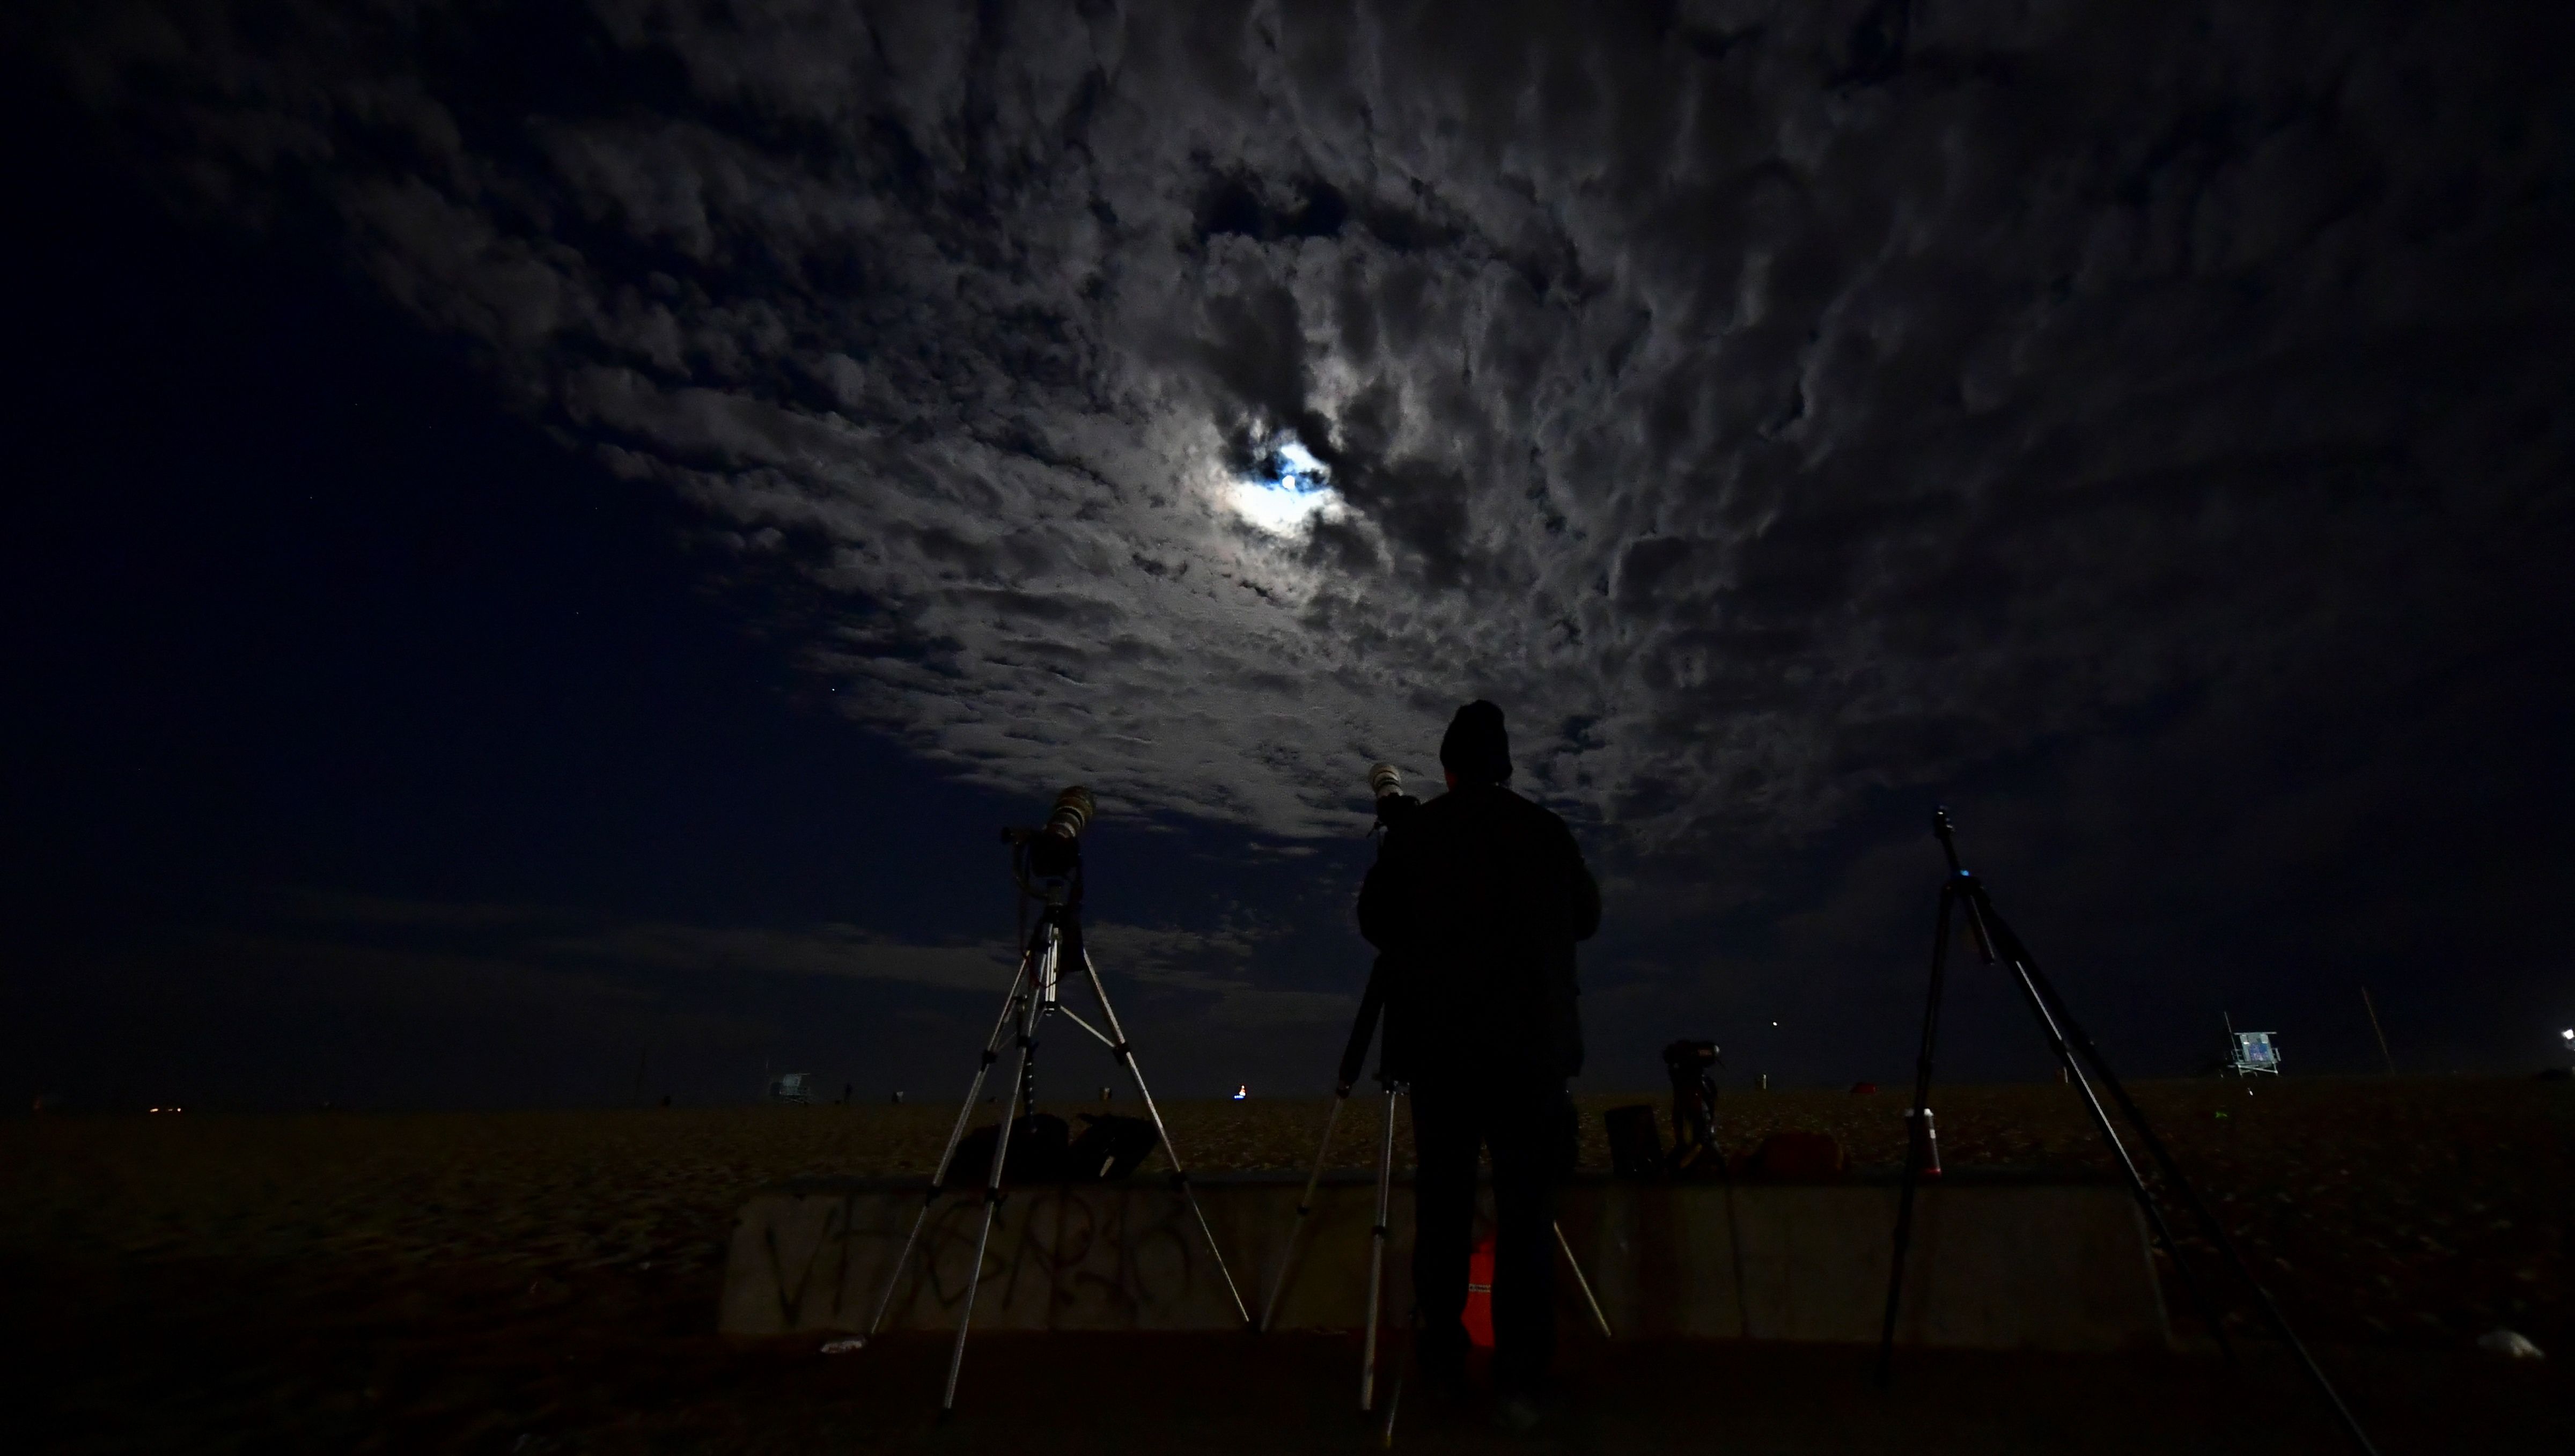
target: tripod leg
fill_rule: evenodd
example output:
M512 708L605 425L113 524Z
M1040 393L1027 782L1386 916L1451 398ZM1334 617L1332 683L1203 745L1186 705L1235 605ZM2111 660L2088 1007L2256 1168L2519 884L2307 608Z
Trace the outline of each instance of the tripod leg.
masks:
M1927 1123L1927 1099L1933 1073L1939 1015L1942 1002L1956 891L1953 885L1944 885L1939 899L1930 974L1917 1061L1917 1080L1898 1208L1876 1376L1877 1383L1882 1390L1891 1383L1893 1344L1920 1170L1923 1164L1922 1139Z
M1377 1342L1384 1257L1387 1243L1393 1149L1396 1087L1388 1082L1383 1095L1383 1112L1366 1302L1359 1404L1362 1412L1373 1410Z
M1614 1338L1611 1328L1589 1282L1585 1276L1559 1222L1552 1224L1555 1241L1563 1256L1595 1325L1605 1339Z
M2089 1061L2167 1180L2174 1187L2226 1261L2253 1294L2267 1324L2297 1356L2305 1374L2325 1398L2353 1444L2365 1456L2375 1456L2374 1446L2302 1340L2296 1335L2269 1292L2254 1275L2219 1220L2188 1179L2089 1036L2064 1008L2056 990L2011 930L1995 916L1995 926L2006 947L2054 1009L2072 1045ZM2211 1322L2223 1343L2223 1330Z
M1015 1095L999 1123L994 1153L988 1170L982 1218L942 1400L942 1417L952 1413L983 1266L998 1206L1018 1099ZM1018 1039L1020 1055L1015 1085L1026 1087L1032 1074L1040 1012L1033 997L1021 1001ZM1038 983L1043 984L1052 967L1040 962ZM1057 952L1051 940L1042 955L1050 958Z
M1258 1330L1271 1329L1277 1306L1293 1262L1298 1239L1311 1208L1337 1119L1348 1097L1345 1087L1335 1094L1308 1179L1295 1212L1295 1219L1282 1256L1282 1261L1265 1304Z
M980 1057L976 1072L930 1182L926 1196L892 1269L867 1333L872 1338L881 1327L929 1213L939 1197L952 1160L970 1122L980 1094L1019 1006L1023 986L1027 983L1036 947L1024 955L1001 1013Z
M1247 1329L1254 1329L1253 1318L1233 1278L1184 1165L1152 1095L1103 982L1086 948L1082 953L1083 968L1116 1042L1112 1049L1124 1065L1148 1111L1174 1169L1174 1177L1200 1227L1228 1293Z
M2215 1309L2172 1234L2168 1224L2063 1031L2049 994L2042 992L2026 957L2011 953L2018 946L2007 925L2002 925L1978 885L1966 892L1965 904L1980 944L2005 964L2071 1085L2075 1086L2089 1115L2119 1167L2155 1238L2171 1259L2194 1308L2214 1332L2230 1361L2235 1356Z

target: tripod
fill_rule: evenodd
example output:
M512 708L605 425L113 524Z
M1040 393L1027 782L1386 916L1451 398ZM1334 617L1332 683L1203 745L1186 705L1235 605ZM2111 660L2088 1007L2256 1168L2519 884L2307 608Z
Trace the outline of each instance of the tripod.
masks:
M1294 1261L1296 1251L1329 1150L1332 1130L1356 1080L1377 1024L1385 996L1384 963L1381 958L1372 971L1339 1065L1336 1090L1279 1269L1265 1302L1259 1328L1270 1329ZM1388 1243L1396 1099L1406 1085L1386 1072L1381 1054L1377 1080L1381 1089L1382 1107L1372 1222L1359 1397L1361 1412L1374 1411L1383 1270ZM1556 1245L1572 1275L1591 1318L1605 1339L1612 1331L1558 1221L1551 1226ZM1389 1408L1386 1427L1390 1435L1393 1411Z
M1083 886L1078 833L1090 815L1090 795L1081 789L1068 789L1047 829L1004 831L1014 848L1014 875L1024 896L1043 902L1012 983L915 1220L896 1261L868 1331L871 1338L882 1325L932 1208L936 1205L987 1080L1008 1039L1019 1047L1014 1094L1002 1117L983 1187L982 1218L942 1398L942 1418L952 1413L986 1253L998 1208L1016 1117L1033 1111L1038 1037L1048 1016L1059 1013L1109 1048L1133 1081L1173 1168L1172 1179L1196 1218L1233 1305L1249 1327L1249 1314L1096 967L1083 941L1081 906ZM1061 1002L1062 981L1068 967L1079 965L1108 1029L1102 1030ZM1068 815L1065 804L1080 792L1079 814Z
M2018 937L1995 910L1983 881L1962 866L1955 845L1946 807L1935 809L1933 828L1947 859L1948 873L1940 895L1899 1204L1877 1370L1880 1388L1890 1383L1898 1307L1918 1181L1924 1169L1930 1123L1927 1105L1954 913L1963 911L1972 941L1984 962L2005 966L2069 1082L2075 1087L2161 1247L2169 1254L2193 1302L2231 1360L2234 1351L2093 1085L2096 1076L2155 1162L2165 1184L2177 1193L2208 1237L2251 1292L2269 1327L2289 1346L2359 1452L2375 1456L2375 1448L2265 1288L2259 1283L2214 1215Z

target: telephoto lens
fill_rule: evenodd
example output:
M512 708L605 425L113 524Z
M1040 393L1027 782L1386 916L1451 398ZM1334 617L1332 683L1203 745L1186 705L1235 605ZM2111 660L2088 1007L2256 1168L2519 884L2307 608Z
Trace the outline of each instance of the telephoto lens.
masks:
M1368 770L1368 782L1374 797L1375 822L1379 828L1389 829L1405 814L1419 806L1419 799L1402 792L1399 772L1391 763L1377 762Z
M1045 827L1045 831L1068 840L1077 839L1097 810L1094 796L1086 786L1074 785L1063 790L1056 799Z

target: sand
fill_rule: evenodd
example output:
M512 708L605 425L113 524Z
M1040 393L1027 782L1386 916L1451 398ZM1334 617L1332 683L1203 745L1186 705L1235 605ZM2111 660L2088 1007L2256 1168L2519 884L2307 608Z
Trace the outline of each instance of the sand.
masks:
M806 1350L746 1350L713 1337L716 1280L733 1213L751 1189L795 1176L926 1171L955 1109L928 1105L513 1113L26 1117L0 1126L0 1270L24 1296L9 1301L12 1343L32 1348L33 1416L48 1445L74 1450L493 1449L723 1449L740 1401L758 1400L761 1437L793 1443ZM2575 1188L2575 1090L2562 1083L2467 1079L2353 1079L2262 1084L2153 1083L2138 1090L2180 1157L2220 1204L2304 1333L2342 1359L2485 1372L2474 1337L2504 1323L2553 1353L2553 1371L2575 1358L2575 1308L2564 1247ZM1947 1162L2104 1170L2104 1155L2066 1088L1955 1088L1936 1099ZM1198 1168L1302 1170L1324 1115L1319 1100L1172 1103L1173 1135ZM1901 1146L1900 1092L1871 1096L1816 1091L1730 1094L1720 1113L1729 1142L1792 1126L1832 1132L1862 1162L1892 1162ZM1336 1140L1336 1163L1364 1162L1375 1108L1355 1100ZM1627 1098L1586 1098L1586 1161L1606 1165L1597 1110ZM2302 1399L2286 1385L2265 1406Z

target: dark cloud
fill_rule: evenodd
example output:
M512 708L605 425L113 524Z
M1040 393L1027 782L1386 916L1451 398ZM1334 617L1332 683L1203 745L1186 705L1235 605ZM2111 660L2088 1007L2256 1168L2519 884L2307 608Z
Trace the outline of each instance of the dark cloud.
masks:
M885 656L816 643L818 668L854 679L853 710L974 775L1034 786L1077 772L1143 784L1159 806L1306 833L1341 823L1348 755L1405 752L1436 729L1413 700L1483 692L1589 718L1597 730L1547 760L1548 788L1655 840L1715 826L1821 827L1858 785L1920 783L2191 683L2248 695L2367 616L2467 581L2456 541L2515 527L2569 443L2544 360L2570 301L2561 272L2533 273L2534 222L2565 210L2563 121L2518 87L2521 49L2428 15L2133 7L2060 14L1971 5L1686 6L1659 29L1416 8L1061 12L1048 7L665 6L626 0L538 33L526 71L577 53L590 85L538 86L506 113L481 62L522 42L514 21L321 6L251 30L220 9L103 13L70 48L101 103L168 148L171 175L237 210L318 188L346 220L361 265L429 324L477 338L538 409L744 526L818 537L828 585L864 590ZM1225 503L1256 433L1294 427L1335 470L1346 511L1304 549L1243 529Z
M1007 939L915 941L845 923L724 924L632 917L561 905L447 902L295 889L276 896L256 922L137 935L84 955L79 978L42 976L17 990L29 1009L102 1056L109 1078L79 1077L89 1098L178 1087L233 1105L329 1099L368 1105L628 1100L649 1068L653 1095L672 1090L691 1103L757 1095L750 1071L764 1056L827 1070L830 1082L855 1081L872 1098L904 1085L953 1092L1011 981L1017 950ZM1276 1062L1242 1056L1241 1045L1344 1024L1356 1002L1347 992L1259 984L1250 968L1282 927L1233 904L1202 930L1097 919L1088 936L1125 1022L1159 1052L1148 1068L1270 1072ZM1086 1078L1109 1063L1068 1028L1059 1028L1053 1070ZM1088 1018L1091 993L1075 982L1070 1000ZM1190 1041L1213 1033L1228 1049L1214 1053Z
M679 4L602 0L582 10L391 5L85 7L58 29L54 54L172 196L260 228L325 215L357 268L427 326L471 339L514 398L582 449L729 522L737 569L819 587L809 658L859 717L963 779L1028 790L1086 777L1145 807L1297 836L1348 832L1355 769L1380 755L1423 768L1449 705L1480 694L1515 706L1525 777L1616 857L1817 842L1890 790L1921 794L2043 758L2069 741L2217 722L2262 741L2442 692L2462 652L2565 596L2575 160L2558 73L2567 24L2545 8L1716 2L1647 7ZM1242 476L1288 430L1332 471L1330 502L1305 526L1265 532L1238 508ZM2278 779L2212 748L2209 767L2267 798ZM1700 909L1737 891L1678 887Z

